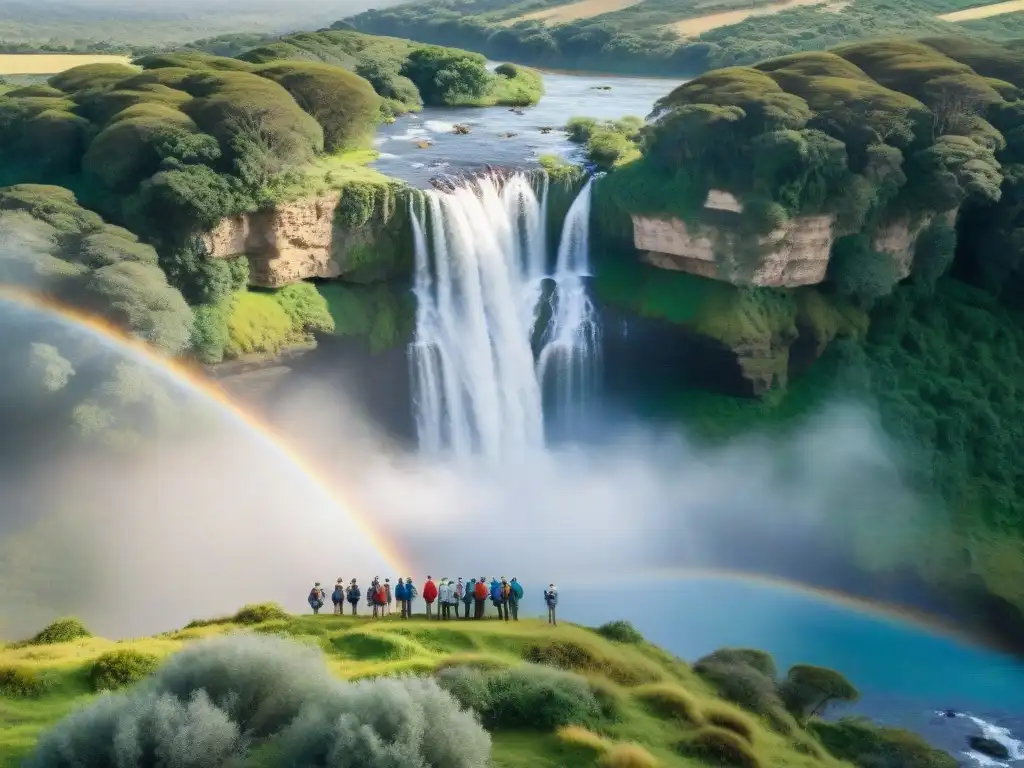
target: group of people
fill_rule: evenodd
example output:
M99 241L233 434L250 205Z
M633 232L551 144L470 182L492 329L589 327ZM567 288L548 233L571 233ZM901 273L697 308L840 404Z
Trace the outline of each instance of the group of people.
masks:
M389 577L381 581L375 577L367 590L366 599L374 617L390 615L393 603L397 603L403 619L412 617L412 600L421 595L426 607L425 614L427 619L435 617L442 620L459 619L461 604L464 608L462 619L484 619L488 600L497 610L498 618L507 621L518 621L519 606L524 594L523 587L515 577L510 580L492 577L489 583L485 577L464 583L461 577L456 580L442 578L436 584L429 574L420 593L410 577L404 580L399 578L393 589ZM364 595L355 578L347 586L339 576L330 597L336 615L343 615L346 602L351 606L351 615L357 615L358 606ZM316 582L308 596L308 604L316 615L326 605L327 595L320 582ZM548 610L548 622L557 626L556 613L558 591L554 584L550 584L543 594Z

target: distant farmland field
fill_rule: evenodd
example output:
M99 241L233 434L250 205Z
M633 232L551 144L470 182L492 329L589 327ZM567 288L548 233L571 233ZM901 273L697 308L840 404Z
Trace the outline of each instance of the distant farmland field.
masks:
M939 19L950 22L960 22L986 18L1015 12L1024 11L1024 0L1009 0L1003 2L971 8L938 16Z
M642 0L582 0L582 1L530 13L502 22L507 26L523 20L536 20L555 24L583 19L618 11L637 4Z
M123 56L110 55L42 54L0 54L0 76L9 75L19 75L56 74L80 65L99 63L119 63L126 64L130 63L130 58Z

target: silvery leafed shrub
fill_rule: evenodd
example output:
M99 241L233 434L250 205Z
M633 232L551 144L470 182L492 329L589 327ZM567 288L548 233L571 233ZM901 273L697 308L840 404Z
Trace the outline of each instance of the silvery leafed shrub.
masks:
M348 684L331 676L318 649L280 638L238 635L198 642L176 655L130 692L104 696L60 722L42 737L25 768L220 768L244 757L250 747L268 739L280 742L282 764L330 768L382 768L399 765L410 768L484 768L490 757L490 738L477 719L432 680L414 678L382 679Z

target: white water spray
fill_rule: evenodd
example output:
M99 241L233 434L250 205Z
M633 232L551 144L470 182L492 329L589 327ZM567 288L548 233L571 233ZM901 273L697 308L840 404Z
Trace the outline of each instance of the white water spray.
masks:
M595 358L597 327L583 280L588 275L587 234L590 205L590 182L584 187L566 219L553 276L548 274L546 218L549 181L545 178L539 199L526 174L516 173L503 181L493 176L482 177L445 192L427 191L424 202L412 203L415 253L416 336L411 351L415 395L414 408L421 448L433 454L447 450L462 456L478 454L493 458L521 455L544 444L542 389L546 376L556 381L558 391L571 398L582 391L580 382L594 379L579 372ZM533 344L548 279L552 280L550 321L544 333L539 358L534 361Z

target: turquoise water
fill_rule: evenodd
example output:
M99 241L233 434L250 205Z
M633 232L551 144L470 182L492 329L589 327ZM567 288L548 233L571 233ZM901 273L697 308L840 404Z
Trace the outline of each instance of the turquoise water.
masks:
M1005 738L1009 743L1024 738L1024 663L914 622L852 606L818 594L769 583L714 576L674 579L633 577L611 586L560 585L560 609L566 619L597 626L612 617L630 620L647 638L690 662L719 647L756 647L773 653L781 670L800 662L835 668L843 672L862 692L862 701L844 714L863 714L886 723L914 730L969 764L986 762L966 754L966 735L981 733L981 725L965 717L952 719L939 716L936 710L955 709L1010 731ZM1015 748L1020 759L1002 765L1024 765L1024 754L1019 745Z

